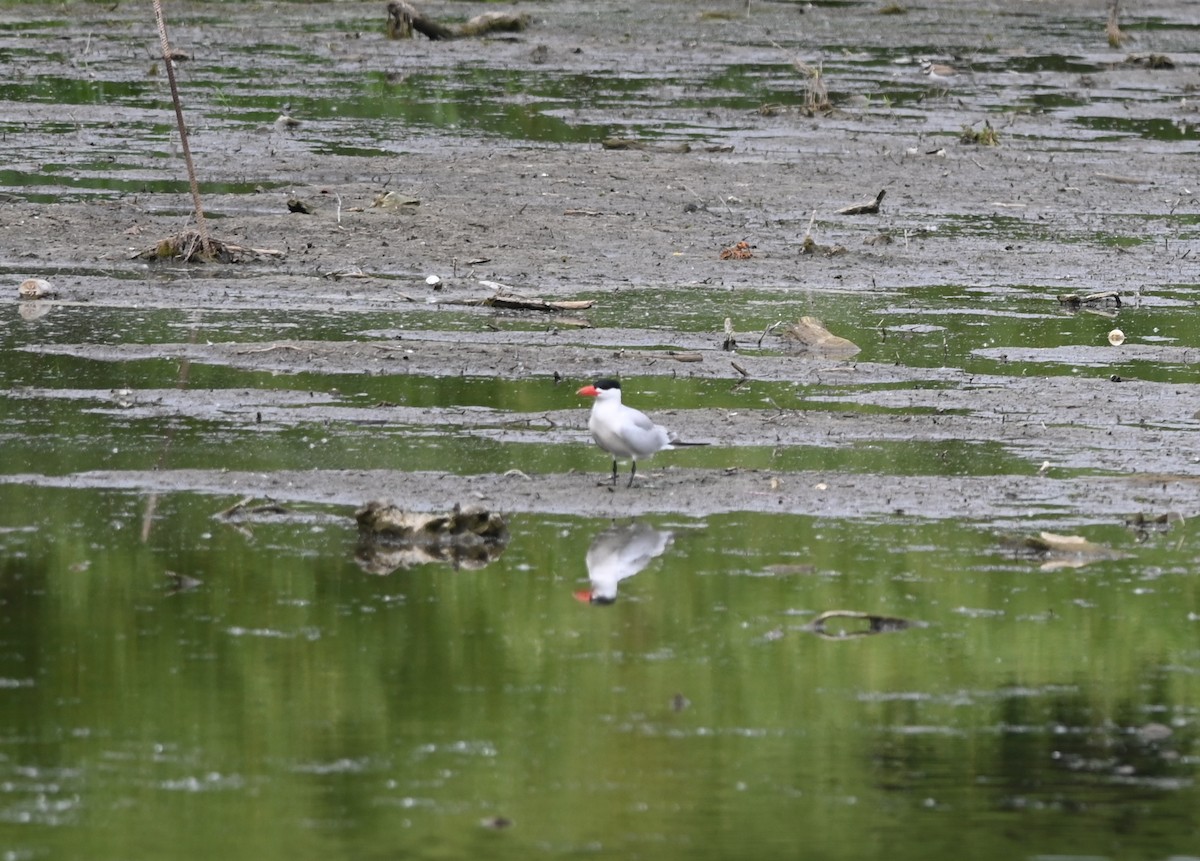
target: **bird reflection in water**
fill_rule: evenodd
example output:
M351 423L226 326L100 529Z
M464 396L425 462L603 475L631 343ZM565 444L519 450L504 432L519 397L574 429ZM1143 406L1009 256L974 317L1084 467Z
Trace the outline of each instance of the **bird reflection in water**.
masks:
M598 534L592 542L586 554L586 564L591 588L576 592L574 597L583 602L597 604L610 604L616 601L619 582L640 572L655 558L663 554L672 541L672 532L658 530L646 524L632 523L627 525L613 526Z

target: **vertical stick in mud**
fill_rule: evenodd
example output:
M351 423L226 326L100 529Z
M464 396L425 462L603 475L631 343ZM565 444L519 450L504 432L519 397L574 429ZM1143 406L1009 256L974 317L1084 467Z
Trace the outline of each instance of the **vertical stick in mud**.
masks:
M168 80L187 170L195 214L197 231L200 238L202 255L209 258L213 254L200 197L198 182L192 158L175 75L162 7L161 0L152 0L161 46L161 50Z

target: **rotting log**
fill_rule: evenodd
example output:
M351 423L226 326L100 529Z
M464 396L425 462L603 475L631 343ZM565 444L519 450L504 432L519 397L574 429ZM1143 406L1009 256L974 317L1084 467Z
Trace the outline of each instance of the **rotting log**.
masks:
M411 39L415 30L431 40L438 41L477 37L499 32L519 32L527 29L531 18L528 14L516 13L488 12L477 16L458 26L447 26L429 18L405 0L393 0L388 4L386 31L389 39Z

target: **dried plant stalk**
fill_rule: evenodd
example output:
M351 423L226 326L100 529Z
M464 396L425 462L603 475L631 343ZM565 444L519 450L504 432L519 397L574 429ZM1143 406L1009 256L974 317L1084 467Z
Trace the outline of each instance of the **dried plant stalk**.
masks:
M164 66L166 71L187 171L193 203L201 254L206 257L212 257L212 243L208 232L200 195L198 182L190 147L175 75L173 62L162 9L161 0L152 0L159 35Z

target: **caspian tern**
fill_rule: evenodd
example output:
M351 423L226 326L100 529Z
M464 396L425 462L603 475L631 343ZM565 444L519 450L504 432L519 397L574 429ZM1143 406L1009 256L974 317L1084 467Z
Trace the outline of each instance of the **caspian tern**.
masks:
M668 531L661 531L642 523L610 527L596 536L586 553L586 563L590 584L590 589L574 592L576 599L586 603L610 604L616 601L619 582L640 572L655 558L661 555L671 543L674 534Z
M613 456L612 485L616 485L618 473L618 460L630 459L632 465L628 486L632 487L639 458L647 459L660 451L678 446L706 445L707 443L684 442L672 437L664 426L656 424L643 412L622 404L620 381L605 378L578 390L577 395L596 398L587 423L596 445Z

